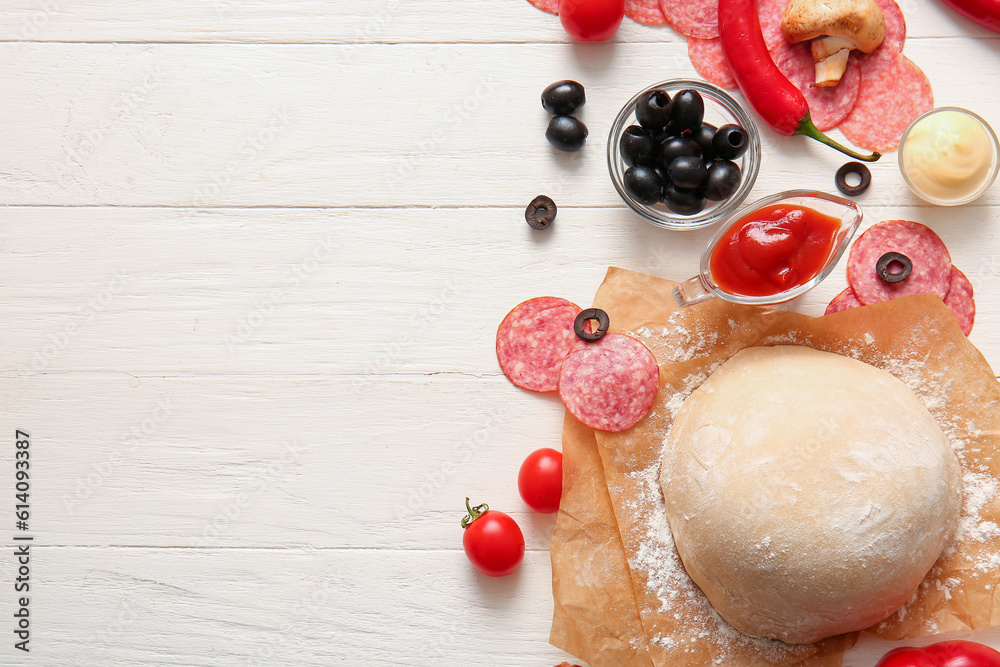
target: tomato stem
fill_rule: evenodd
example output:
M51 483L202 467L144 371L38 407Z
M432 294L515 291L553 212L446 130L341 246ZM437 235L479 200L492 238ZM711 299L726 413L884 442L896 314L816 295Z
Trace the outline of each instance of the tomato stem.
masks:
M471 506L469 497L466 497L465 501L468 512L468 515L463 518L461 522L463 529L467 528L469 525L489 510L488 504L484 503L474 507Z

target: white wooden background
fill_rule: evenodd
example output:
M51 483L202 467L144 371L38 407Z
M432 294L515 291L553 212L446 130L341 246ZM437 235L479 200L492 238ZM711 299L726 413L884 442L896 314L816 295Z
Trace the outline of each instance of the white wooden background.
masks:
M536 447L559 446L562 412L558 400L518 391L503 378L494 359L494 329L510 307L527 298L551 293L587 306L610 263L680 280L694 273L699 250L712 231L673 234L650 226L625 210L607 178L603 146L613 115L630 95L655 80L695 75L678 34L626 21L614 44L571 45L555 20L519 0L145 0L1 0L0 10L0 308L0 499L0 638L2 665L552 665L570 657L547 644L551 607L548 546L555 519L531 513L518 497L515 480L520 460ZM874 167L874 186L861 200L869 222L903 216L933 225L975 285L979 314L972 338L995 368L1000 368L1000 186L976 204L954 210L923 207L904 187L892 154ZM930 74L938 104L968 106L1000 129L1000 39L926 0L907 0L908 55ZM526 533L528 554L516 575L498 581L475 574L460 550L464 496L513 514ZM13 429L32 433L31 655L13 649ZM818 144L765 131L764 162L752 199L794 186L829 190L842 157ZM546 145L539 91L561 77L578 79L588 88L589 145L578 154L557 154ZM523 206L540 192L554 196L561 210L552 229L536 234L523 223ZM814 314L845 284L842 270L796 307ZM854 650L851 665L872 665L882 646Z

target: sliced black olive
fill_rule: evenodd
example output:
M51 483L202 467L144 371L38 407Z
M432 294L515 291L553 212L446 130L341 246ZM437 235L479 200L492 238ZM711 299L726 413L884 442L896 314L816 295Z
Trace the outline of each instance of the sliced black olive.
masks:
M635 115L639 123L654 135L664 131L670 121L672 105L670 97L666 91L659 89L655 89L643 93L636 102Z
M583 123L574 117L567 115L555 115L549 122L545 135L550 144L561 151L577 151L585 144L589 131Z
M586 100L584 87L580 83L570 80L562 80L551 84L545 88L541 95L541 102L544 109L553 115L567 115L573 113L585 104Z
M547 228L553 221L557 213L557 207L553 200L547 196L543 195L539 195L529 203L525 210L525 218L529 226L537 230L541 230Z
M605 311L595 308L590 308L581 311L577 316L574 323L574 330L577 336L583 340L588 341L595 341L600 339L607 333L610 323L609 317ZM588 322L592 323L588 331L586 326ZM596 329L593 323L596 321Z
M876 272L880 279L887 283L893 284L898 283L906 279L910 274L912 270L912 261L906 256L897 252L888 252L881 256L876 264Z
M699 188L708 177L708 170L704 162L700 157L682 156L673 160L668 167L667 172L670 182L678 188L691 190Z
M623 184L627 192L640 202L647 205L653 205L661 200L663 184L654 169L643 165L636 165L627 169L623 175Z
M709 166L704 193L707 199L713 201L722 201L732 196L739 186L741 179L741 171L739 166L734 162L727 160L721 160L713 163Z
M674 95L671 118L674 129L678 132L688 131L693 132L702 124L704 116L704 100L696 90L683 90Z
M703 123L696 131L692 133L691 138L702 150L702 156L706 163L716 158L716 155L712 145L714 137L717 131L716 127L707 123Z
M721 159L732 160L740 156L747 150L748 144L748 137L746 131L738 125L732 124L727 124L720 127L713 138L713 147L715 156Z
M840 167L836 173L835 179L836 187L844 194L850 196L858 195L866 191L871 183L871 172L865 165L859 162L848 162ZM855 185L848 184L847 177L851 174L856 174L860 181Z
M662 167L667 168L678 157L686 156L702 158L702 151L699 145L691 139L679 136L675 136L667 139L661 145L658 161Z
M671 184L664 189L663 198L664 203L668 209L680 215L693 215L698 213L704 209L707 202L704 196L693 190L678 189L675 185Z
M637 164L651 166L655 164L657 152L659 145L647 130L637 125L632 125L625 129L620 139L620 149L623 160L628 167Z

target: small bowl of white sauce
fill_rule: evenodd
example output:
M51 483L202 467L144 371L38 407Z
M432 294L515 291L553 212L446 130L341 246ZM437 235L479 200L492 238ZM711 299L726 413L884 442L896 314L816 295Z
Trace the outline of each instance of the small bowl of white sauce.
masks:
M950 206L965 204L977 199L992 185L1000 168L998 139L990 126L980 116L965 109L954 107L940 107L925 113L912 122L902 136L898 152L899 167L906 184L921 199L937 205Z

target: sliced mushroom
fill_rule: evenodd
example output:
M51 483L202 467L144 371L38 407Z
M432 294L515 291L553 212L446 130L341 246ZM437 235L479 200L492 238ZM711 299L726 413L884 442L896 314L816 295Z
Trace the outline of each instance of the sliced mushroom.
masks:
M869 54L882 43L885 36L885 24L881 10L874 0L791 0L785 8L782 18L782 29L788 42L795 43L812 40L811 49L816 71L815 86L834 86L838 84L846 69L849 53L853 48Z

